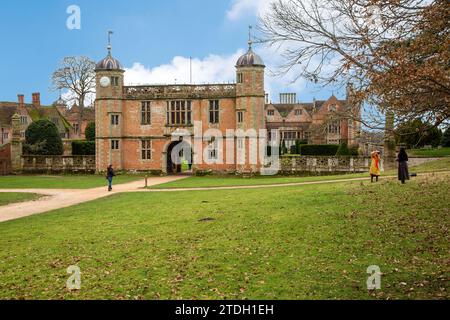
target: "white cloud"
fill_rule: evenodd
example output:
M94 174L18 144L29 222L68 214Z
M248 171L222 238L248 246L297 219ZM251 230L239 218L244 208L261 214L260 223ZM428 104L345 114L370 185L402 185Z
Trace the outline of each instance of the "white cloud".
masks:
M235 21L245 16L250 15L256 15L261 16L269 9L270 5L274 0L232 0L231 8L227 11L226 15L229 20Z
M177 56L172 59L171 63L162 65L152 68L148 68L138 62L134 63L131 68L126 68L125 81L127 85L152 84L171 84L176 83L181 84L186 83L190 83L190 58L181 56ZM239 50L232 55L210 55L203 59L196 58L192 59L192 69L193 83L199 84L204 83L223 83L235 81L235 64L239 57L244 53L243 50Z
M74 104L78 104L78 98L76 94L72 91L71 90L67 90L61 94L61 98L65 101L67 106L71 108ZM93 93L88 93L86 97L84 103L85 107L93 105L96 98L95 92Z
M190 57L175 56L170 63L157 66L152 68L144 66L141 62L135 62L131 68L125 68L125 85L169 84L188 84L190 81ZM313 98L309 96L314 93L311 88L307 89L309 82L302 78L295 80L295 70L283 76L272 76L271 71L275 70L283 61L279 51L271 48L261 46L253 48L262 58L266 65L266 74L265 89L270 94L272 101L278 101L277 95L281 92L294 92L298 93L299 99L303 101L308 101ZM211 54L202 59L196 58L192 59L193 81L194 84L212 83L227 83L236 81L236 72L235 65L239 57L244 53L244 49L239 49L235 53L227 55L221 55Z

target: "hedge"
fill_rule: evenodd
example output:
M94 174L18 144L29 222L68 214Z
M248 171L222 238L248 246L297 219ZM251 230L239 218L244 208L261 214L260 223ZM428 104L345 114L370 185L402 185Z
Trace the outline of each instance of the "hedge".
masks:
M95 141L73 141L72 144L72 155L76 156L81 155L95 155L96 151L95 145Z
M339 145L301 145L300 150L301 155L306 156L335 156L339 148Z

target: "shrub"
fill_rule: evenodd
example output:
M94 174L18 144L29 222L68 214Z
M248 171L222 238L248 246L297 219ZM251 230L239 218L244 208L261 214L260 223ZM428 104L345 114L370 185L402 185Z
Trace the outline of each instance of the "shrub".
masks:
M297 147L296 145L292 145L290 148L290 154L298 154Z
M295 145L296 149L295 154L301 154L301 147L302 145L306 145L308 144L308 140L301 140L297 139L295 143Z
M442 147L450 147L450 128L448 128L444 133L442 137L441 143Z
M96 151L95 145L95 141L73 141L72 144L72 155L95 155Z
M85 137L87 141L95 141L96 136L95 133L95 124L94 122L90 122L87 126L85 130Z
M437 147L441 143L442 135L442 131L437 127L429 123L424 122L420 119L416 119L408 122L402 123L397 127L396 134L396 144L403 144L407 146L407 148L421 148L427 145L432 145L430 146Z
M349 147L349 151L351 156L359 156L360 154L359 150L359 146L357 145L353 145Z
M313 156L335 156L339 148L339 145L302 145L301 148L301 155L308 156L308 155Z
M25 142L23 150L25 154L38 155L62 155L64 151L63 144L60 134L56 125L52 122L48 120L38 120L38 121L31 123L28 127L25 134Z
M350 155L350 151L346 142L342 142L344 143L341 143L336 153L337 156L348 156Z

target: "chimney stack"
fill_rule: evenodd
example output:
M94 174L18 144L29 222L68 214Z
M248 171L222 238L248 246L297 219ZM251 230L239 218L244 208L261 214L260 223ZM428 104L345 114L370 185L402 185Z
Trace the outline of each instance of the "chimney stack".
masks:
M32 96L32 102L33 106L39 108L40 106L40 93L33 93Z
M24 95L22 94L18 94L18 102L20 107L23 107L24 105Z

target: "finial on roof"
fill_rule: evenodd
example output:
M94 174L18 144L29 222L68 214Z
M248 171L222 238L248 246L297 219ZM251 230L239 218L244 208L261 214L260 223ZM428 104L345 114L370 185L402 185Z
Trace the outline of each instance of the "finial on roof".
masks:
M249 39L248 43L249 47L249 51L252 50L253 41L252 38L252 27L253 26L249 25Z
M108 32L108 44L107 48L108 50L108 54L111 55L112 46L111 43L111 36L114 32L110 30Z

